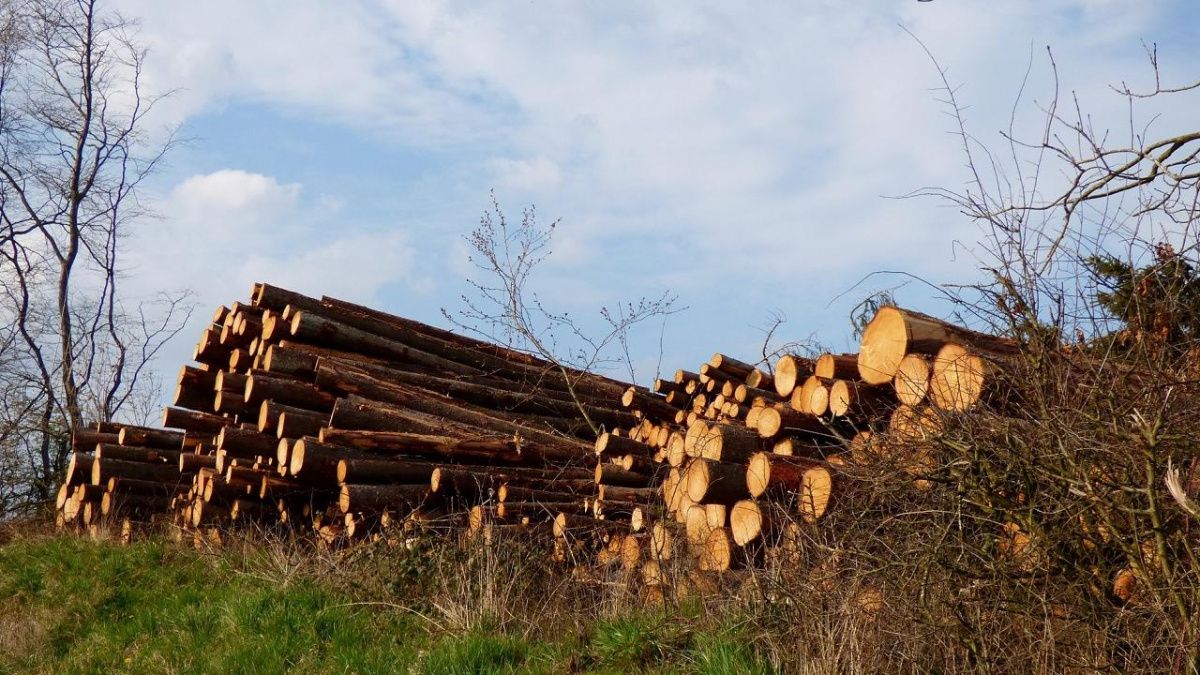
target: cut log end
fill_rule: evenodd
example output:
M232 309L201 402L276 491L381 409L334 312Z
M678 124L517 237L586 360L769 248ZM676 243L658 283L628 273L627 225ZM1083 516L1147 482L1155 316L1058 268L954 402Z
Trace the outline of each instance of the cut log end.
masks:
M858 358L858 370L861 380L871 384L883 384L892 380L908 349L908 329L902 312L896 308L888 306L880 308L864 331L862 336Z

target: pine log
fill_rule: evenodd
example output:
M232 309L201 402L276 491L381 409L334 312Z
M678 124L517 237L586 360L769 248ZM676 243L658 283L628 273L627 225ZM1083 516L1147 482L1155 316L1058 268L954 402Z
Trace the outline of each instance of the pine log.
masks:
M231 352L228 363L228 371L239 373L244 373L253 367L254 360L253 351L256 347L256 340L246 349L238 348Z
M398 384L405 384L495 410L533 415L577 417L583 412L595 423L612 427L633 425L635 421L631 414L616 409L606 401L584 396L573 399L568 395L551 389L496 379L473 378L466 380L414 372L408 372L385 367L346 363L330 358L332 366L351 368L378 380Z
M106 443L101 443L96 446L94 453L96 457L129 461L144 462L159 464L170 464L178 466L180 453L178 450L167 450L156 448L148 448Z
M774 379L772 375L762 370L756 368L747 375L744 380L745 385L753 389L768 390L774 393Z
M180 479L177 464L161 464L111 459L96 457L93 461L91 467L91 484L100 485L111 476L169 483L177 483Z
M657 487L632 487L601 484L598 489L598 499L607 502L625 502L633 504L651 504L657 502L661 495Z
M106 433L100 432L90 429L75 429L72 435L72 441L71 446L73 451L78 452L91 452L98 444L105 443L119 443L119 433Z
M224 345L220 343L220 332L212 329L204 329L193 353L193 360L217 368L227 365L229 355L233 349L233 345Z
M181 432L146 427L124 426L120 432L118 441L121 445L172 450L182 450L185 434Z
M574 393L607 398L618 396L628 384L601 376L565 367L528 354L460 335L415 321L328 297L322 297L322 304L325 312L340 320L354 319L356 324L427 351L505 375L510 379L534 382L545 379L546 385L565 391L573 389ZM571 378L572 384L570 389L562 377L546 377L564 373Z
M674 555L675 536L670 525L663 521L657 521L650 528L649 556L651 560L659 562L671 560Z
M740 464L726 463L703 459L694 459L689 465L683 479L686 484L686 493L693 502L699 503L732 504L740 499L749 497L746 482L746 467Z
M391 508L417 506L426 500L430 493L429 484L425 482L420 484L384 485L371 485L345 484L341 486L338 501L338 506L342 513L357 512L379 512Z
M937 437L942 433L944 422L936 410L927 406L913 407L901 405L895 409L890 417L887 430L890 438L899 441L917 441L921 442L931 440Z
M270 434L276 433L280 415L284 413L295 413L300 416L323 421L328 421L328 415L284 404L271 400L265 400L260 405L257 426L259 432ZM313 432L301 435L311 435L317 432Z
M721 572L729 570L733 565L734 560L732 536L728 528L716 528L711 530L701 547L696 569L708 572Z
M152 481L116 476L111 476L104 482L105 492L127 495L139 495L172 497L186 494L190 487L182 483L172 482L166 483L158 481Z
M278 412L275 429L275 436L281 439L315 435L319 433L329 419L329 415L318 413L306 412L299 409L287 410Z
M497 498L499 502L561 502L577 500L583 496L583 490L556 489L560 486L550 483L551 488L546 489L521 486L502 483L497 490Z
M248 459L259 457L273 457L277 455L278 439L260 432L230 427L225 427L218 435L216 444L219 450L223 450L227 456Z
M840 354L822 353L814 363L813 375L827 380L840 379L858 379L858 354Z
M195 473L201 468L215 468L217 457L214 455L204 455L188 453L180 453L178 461L179 469L181 474Z
M290 320L289 331L292 338L342 350L419 365L441 371L467 376L477 376L485 374L485 370L470 362L488 359L475 359L484 356L461 348L447 348L463 360L448 358L422 350L418 347L341 323L319 313L301 311L293 314Z
M830 435L827 427L815 416L797 411L789 406L774 406L762 408L756 420L757 430L760 437L765 438L773 438L781 434L800 435L819 437Z
M892 382L898 400L905 405L916 406L924 402L928 391L932 372L932 359L925 355L916 353L905 355L898 366L897 371Z
M881 308L863 332L859 357L859 372L861 379L871 384L885 384L893 379L904 356L910 353L934 355L947 343L952 342L968 346L978 351L994 354L1014 354L1018 352L1018 344L1013 340L969 330L932 317L909 310L889 306Z
M814 372L815 364L814 360L796 355L785 355L777 362L774 373L774 387L780 397L790 397L795 387Z
M429 485L436 464L429 462L371 459L340 459L337 464L336 475L338 483L374 484L385 483Z
M171 407L164 408L163 421L163 427L182 429L191 432L217 434L223 427L233 425L235 420L214 414Z
M790 402L793 409L802 412L819 417L824 415L828 412L829 390L832 380L813 375L805 379L801 387L793 391Z
M104 492L100 499L100 512L104 515L111 515L135 513L144 514L157 513L168 510L172 497L141 494Z
M757 388L746 384L741 384L736 387L733 394L734 400L739 403L753 402L754 399L761 398L764 402L768 401L775 402L778 398L775 392Z
M280 403L310 410L315 412L326 413L331 412L337 397L314 386L291 378L274 375L261 371L254 371L247 376L243 396L247 402L259 406L267 399Z
M297 310L320 310L322 306L320 300L302 294L265 283L254 283L251 292L251 299L253 306L261 309L282 312L289 306Z
M225 390L216 392L213 405L213 411L220 414L234 416L241 420L249 419L257 412L256 408L246 402L242 393Z
M318 382L347 393L366 396L393 406L398 406L419 412L445 418L458 423L473 426L480 430L509 434L515 433L536 443L568 449L574 449L581 454L591 454L592 449L581 442L538 429L528 423L519 423L513 418L504 418L494 411L484 411L460 402L432 393L397 385L388 384L363 375L334 370L322 364L318 370ZM410 427L393 430L412 431L428 433L429 429L415 429ZM331 426L346 428L364 428L343 425L331 419Z
M622 534L628 527L621 523L602 520L583 515L572 509L558 513L554 516L553 535L557 538L592 538L602 534L612 535L614 536Z
M675 407L669 404L661 397L640 390L631 386L622 395L620 400L623 407L640 411L645 415L663 419L669 419L673 417L676 411Z
M244 394L248 375L223 370L216 373L216 375L213 386L213 391L224 391Z
M308 482L337 482L338 462L343 459L372 459L371 455L355 449L320 442L318 438L309 436L301 438L291 445L288 461L288 474Z
M728 378L743 381L748 375L756 370L755 366L718 352L713 355L707 364L725 374Z
M773 545L778 526L782 520L779 513L773 509L770 503L751 500L742 500L733 505L730 511L730 530L734 543L743 547L757 541L764 541Z
M860 381L837 380L830 386L829 401L829 411L832 416L839 417L851 416L858 420L871 420L886 417L897 404L894 387L887 385L869 385Z
M597 439L594 447L596 456L607 457L623 456L629 453L637 456L650 457L654 454L653 446L629 438L617 436L605 431Z
M619 466L609 463L598 463L595 468L594 477L596 484L631 487L648 487L656 482L653 476L628 471Z
M495 516L501 520L528 519L532 522L544 521L551 522L562 512L578 511L582 509L582 500L570 500L565 502L503 502L495 505Z
M680 467L688 457L685 449L686 440L684 435L677 432L673 432L670 437L667 447L666 461L669 466L674 467Z
M994 404L1000 391L998 369L991 361L957 343L946 343L934 358L928 391L928 399L937 408L958 412L970 410L984 400Z
M762 449L762 443L757 433L743 426L724 424L715 424L710 426L702 445L699 449L699 457L712 460L728 462L744 462L753 454Z

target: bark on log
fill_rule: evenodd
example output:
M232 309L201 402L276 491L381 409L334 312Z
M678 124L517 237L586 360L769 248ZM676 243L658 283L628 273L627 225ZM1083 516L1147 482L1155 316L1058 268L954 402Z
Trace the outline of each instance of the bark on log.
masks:
M229 427L222 429L217 438L217 447L231 457L250 459L257 457L275 457L277 452L278 440L272 436L253 431Z
M118 443L122 445L173 450L180 450L183 446L185 433L147 427L131 426L125 426L119 433Z
M601 434L597 439L594 447L596 456L607 457L623 456L629 453L637 456L650 457L654 455L654 448L650 445L628 438L606 432Z
M268 400L321 413L329 413L332 409L337 397L310 384L289 378L258 371L250 374L246 379L243 396L247 402L259 407L263 401Z
M168 450L157 448L149 448L103 443L97 445L94 452L95 456L103 458L159 464L169 464L178 466L181 453L177 450Z
M309 436L300 439L291 445L288 461L288 475L298 478L307 482L336 482L338 462L343 459L372 459L371 455L354 449L320 442L318 438Z
M177 465L129 461L96 457L93 461L91 467L91 484L100 485L110 477L114 476L167 483L175 483L181 480Z
M164 408L163 421L163 427L182 429L191 432L217 434L223 427L233 425L235 420L210 413L171 407Z
M342 459L337 462L336 476L338 483L373 484L385 483L429 485L433 472L437 465L431 462L427 462L371 459Z
M695 503L710 503L730 505L741 499L749 497L746 482L746 466L739 464L726 463L696 458L688 467L684 477L688 497Z
M472 426L478 429L506 434L517 433L523 438L542 444L569 449L573 448L581 454L591 454L592 449L581 442L537 429L530 423L517 422L516 417L504 418L494 411L486 411L433 393L407 387L384 383L364 375L335 370L322 365L318 368L318 382L343 392L368 397L394 406L398 406ZM399 430L424 432L428 430L408 428ZM331 426L344 426L331 421Z
M428 498L430 492L428 483L420 484L390 485L370 485L346 484L341 486L338 499L338 507L342 513L359 512L379 512L389 509L418 506Z
M708 432L699 450L699 457L712 460L727 462L744 462L754 453L762 450L762 443L757 433L745 427L727 424L715 424L709 427Z
M76 429L72 435L72 450L76 452L91 452L99 443L119 443L119 433L108 433L100 432L90 429Z
M653 476L627 471L621 467L610 463L598 463L595 468L594 477L596 484L632 487L648 487L656 482Z
M275 436L280 439L316 435L329 420L329 416L324 414L307 412L298 409L279 412L275 428Z

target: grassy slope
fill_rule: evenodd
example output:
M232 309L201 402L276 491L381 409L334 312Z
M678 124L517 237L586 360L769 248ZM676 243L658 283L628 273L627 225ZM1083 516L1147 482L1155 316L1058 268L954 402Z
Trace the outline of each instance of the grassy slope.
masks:
M736 633L716 638L720 628L706 632L680 631L678 622L635 611L595 622L580 634L534 640L477 626L455 633L435 631L417 609L406 608L392 598L355 598L353 592L303 575L282 585L232 555L206 556L159 541L147 541L124 547L63 536L18 538L0 547L0 672L248 672L382 672L473 673L510 672L613 672L749 673L769 671L764 663Z

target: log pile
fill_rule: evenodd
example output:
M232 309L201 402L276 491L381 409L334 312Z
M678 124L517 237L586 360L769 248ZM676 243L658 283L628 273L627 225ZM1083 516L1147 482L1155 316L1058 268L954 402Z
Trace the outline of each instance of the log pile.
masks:
M75 431L73 454L57 499L60 524L81 527L107 522L167 520L196 539L219 537L224 528L243 523L309 529L326 545L391 537L393 532L440 531L489 536L502 532L545 533L557 559L620 568L650 591L665 584L664 561L675 559L700 572L724 571L787 552L800 527L818 522L854 489L844 467L899 452L919 486L932 458L920 448L941 429L942 411L962 412L1003 398L993 373L1018 347L1008 340L967 330L912 311L885 306L865 329L858 354L784 355L772 364L749 363L718 353L694 371L680 370L646 388L548 363L528 354L332 298L316 299L266 284L255 284L250 301L219 308L197 342L192 365L183 366L161 429L106 423Z
M311 525L325 543L375 537L396 524L408 529L463 523L471 530L503 524L550 523L559 512L599 515L598 474L645 489L644 465L614 471L594 462L594 427L634 426L638 419L618 403L623 393L651 394L625 383L565 368L520 352L332 298L313 298L266 284L255 284L250 301L219 308L194 347L194 363L181 368L171 406L164 410L161 429L102 422L74 432L71 460L57 497L62 525L89 526L100 521L167 519L199 538L235 523ZM607 520L633 516L622 504L633 498L628 491L603 494Z

